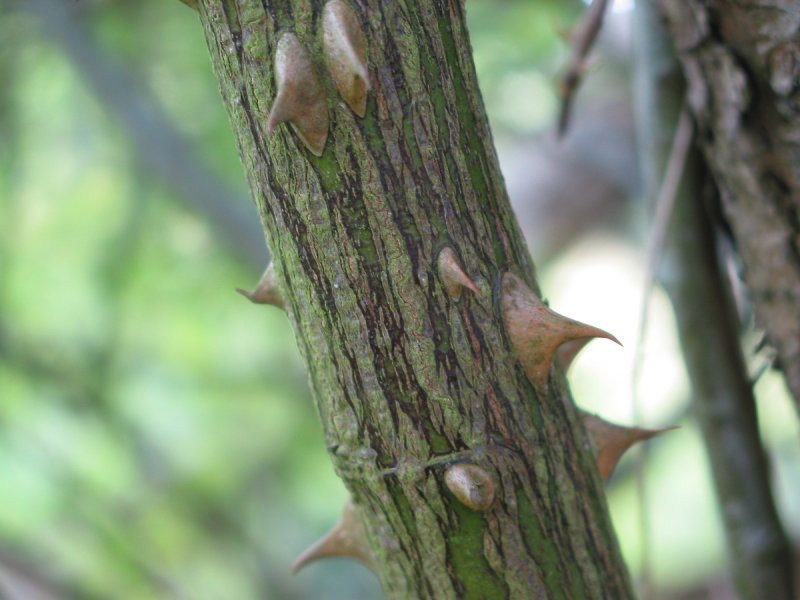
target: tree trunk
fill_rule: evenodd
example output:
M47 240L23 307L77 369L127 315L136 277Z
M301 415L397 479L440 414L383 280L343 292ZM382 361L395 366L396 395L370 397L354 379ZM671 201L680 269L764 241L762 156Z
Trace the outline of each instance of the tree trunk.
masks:
M697 124L699 141L720 193L724 211L744 266L744 275L759 323L778 352L778 366L783 369L790 390L800 411L800 236L800 53L800 13L794 0L759 0L744 2L728 0L661 0L688 84L688 100Z
M321 1L201 0L199 8L211 56L273 256L283 298L304 357L333 464L351 492L365 527L376 571L389 598L630 598L631 592L587 441L557 366L547 384L530 384L505 331L501 282L506 272L517 274L534 289L533 269L505 192L476 80L461 1L426 0L410 3L381 0L353 1L358 23L365 33L370 83L365 116L360 119L339 97L322 54ZM308 151L295 130L280 124L268 138L267 117L276 94L275 49L285 32L294 32L313 65L303 71L321 82L329 125L327 141L319 157ZM485 512L471 510L448 491L443 475L450 465L461 462L479 465L495 487L495 500ZM448 294L437 269L439 252L449 246L478 293ZM301 88L312 96L313 84Z

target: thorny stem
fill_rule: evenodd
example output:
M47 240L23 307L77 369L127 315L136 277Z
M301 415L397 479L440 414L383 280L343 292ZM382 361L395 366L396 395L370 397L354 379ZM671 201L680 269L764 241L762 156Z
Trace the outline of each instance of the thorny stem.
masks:
M321 54L318 16L324 2L260 0L202 0L199 14L276 266L276 271L309 373L328 448L363 520L378 574L388 598L423 599L631 598L632 592L611 528L589 445L558 371L541 387L527 380L505 330L501 283L510 273L535 287L532 268L500 175L473 65L462 3L427 0L409 3L368 0L352 3L365 34L371 89L363 118L340 101ZM279 32L292 31L310 54L327 95L330 131L320 158L306 151L291 128L282 125L267 137L264 118L276 95L274 59ZM444 469L419 467L432 460L452 460L483 447L487 452L471 458L492 480L496 498L485 513L459 501L446 484ZM437 256L445 246L451 247L476 290L453 298L439 277Z

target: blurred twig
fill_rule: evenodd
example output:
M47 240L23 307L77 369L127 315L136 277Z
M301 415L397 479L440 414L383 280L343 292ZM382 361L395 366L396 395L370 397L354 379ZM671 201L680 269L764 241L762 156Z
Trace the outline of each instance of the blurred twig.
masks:
M754 399L738 335L739 325L729 289L717 253L714 229L703 201L709 197L710 179L698 152L693 148L687 157L683 177L675 195L675 206L665 249L668 264L662 279L674 307L684 357L693 392L694 406L708 453L726 532L734 579L741 598L748 600L764 598L787 600L794 598L791 549L778 517L771 493L767 462L759 435ZM684 85L669 42L661 25L656 0L638 0L637 5L637 89L640 106L638 111L646 184L650 197L656 194L658 175L662 173L683 101Z
M573 31L570 37L572 44L572 54L565 73L560 80L559 89L561 100L560 113L558 123L558 133L559 137L563 136L568 128L572 104L576 93L586 69L586 59L594 44L601 27L609 4L609 0L593 0L580 23Z
M130 139L139 159L152 175L166 184L187 209L201 214L218 233L233 254L251 265L261 268L269 261L258 215L250 202L242 194L231 189L214 177L198 160L190 145L131 75L122 63L114 58L108 49L99 46L84 23L79 20L62 0L4 0L16 9L33 15L40 22L48 41L56 45L72 63L103 106L115 117Z
M662 255L668 229L671 220L678 189L682 178L687 157L693 137L693 127L688 111L683 107L671 146L664 174L655 199L655 210L648 240L646 267L632 371L632 392L635 423L641 423L641 399L638 386L643 365L643 354L646 328L649 321L649 312L650 302L655 282L655 274ZM636 476L639 501L640 534L641 546L642 597L646 600L651 597L652 570L650 560L649 524L647 520L647 511L648 499L646 481L644 474L648 446L644 444L639 447L637 455L637 469Z

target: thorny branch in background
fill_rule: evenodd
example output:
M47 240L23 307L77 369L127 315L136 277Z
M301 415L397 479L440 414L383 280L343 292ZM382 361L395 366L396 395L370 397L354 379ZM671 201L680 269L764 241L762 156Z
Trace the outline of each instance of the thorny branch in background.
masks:
M609 4L609 0L594 0L586 12L581 22L574 30L571 36L572 50L572 55L566 71L559 83L559 94L561 98L561 105L558 123L558 136L563 137L568 127L573 100L586 68L586 59L594 44L602 26L603 20Z

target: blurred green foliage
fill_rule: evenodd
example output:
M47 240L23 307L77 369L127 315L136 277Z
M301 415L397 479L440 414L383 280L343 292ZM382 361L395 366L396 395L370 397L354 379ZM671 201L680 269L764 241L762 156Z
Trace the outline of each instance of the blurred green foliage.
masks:
M249 304L232 291L256 282L259 272L230 254L213 221L179 204L171 187L153 176L102 98L95 97L80 72L22 2L15 9L0 3L0 276L0 573L14 568L3 556L17 557L71 598L301 599L346 600L380 597L376 579L359 564L341 560L325 561L292 578L288 569L294 557L335 522L347 495L331 467L290 326L281 311ZM240 194L219 202L244 202L244 178L195 14L176 0L73 2L70 11L89 31L86 41L98 53L113 55L191 143L199 164ZM557 31L577 17L580 3L468 0L468 11L476 62L493 128L499 132L534 132L550 127L556 113L555 76L567 53ZM631 507L629 477L621 506ZM623 519L625 534L636 527Z

